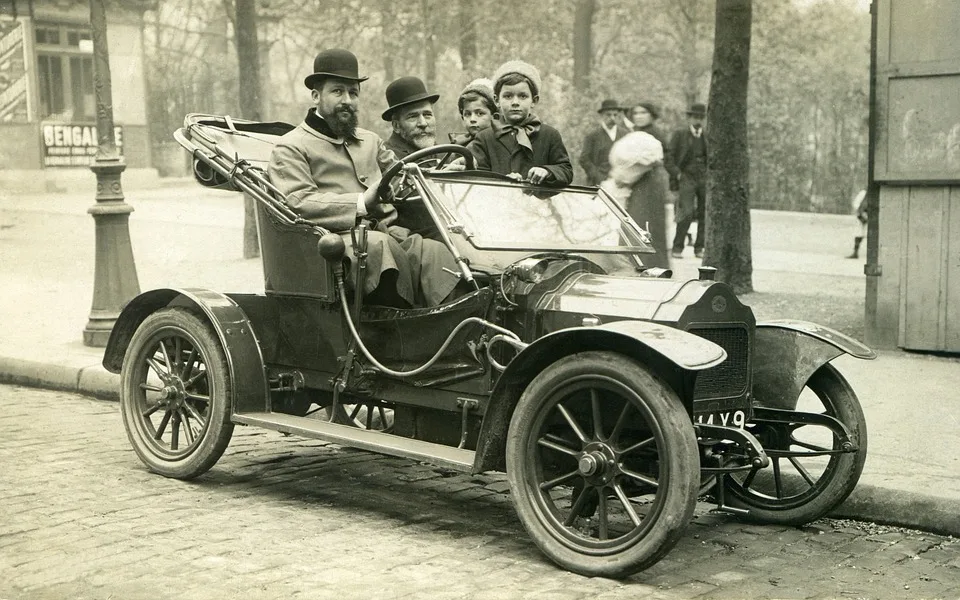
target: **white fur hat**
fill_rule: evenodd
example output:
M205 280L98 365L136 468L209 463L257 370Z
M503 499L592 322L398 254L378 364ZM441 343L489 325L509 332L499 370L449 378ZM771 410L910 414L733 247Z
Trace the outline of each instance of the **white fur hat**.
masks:
M501 66L497 68L492 77L493 87L495 91L500 80L510 74L519 74L529 79L535 89L531 90L532 94L535 96L539 95L542 83L540 74L537 68L523 61L517 60L513 60L502 64Z
M662 163L664 156L662 144L653 136L645 132L631 132L615 142L609 154L610 169L610 176L618 182L632 185L642 176L649 166Z

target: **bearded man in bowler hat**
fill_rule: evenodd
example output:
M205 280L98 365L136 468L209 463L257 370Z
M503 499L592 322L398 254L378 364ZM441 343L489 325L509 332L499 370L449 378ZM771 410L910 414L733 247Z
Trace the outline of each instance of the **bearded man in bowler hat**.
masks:
M428 92L423 81L416 77L406 76L391 82L387 87L385 93L388 108L382 114L382 120L391 122L393 134L386 142L386 146L390 149L401 159L413 152L436 144L436 127L433 106L440 96Z
M609 154L614 142L631 131L621 121L622 109L616 100L607 99L602 102L598 112L600 116L600 123L585 137L579 163L585 171L588 185L598 185L606 179L610 170Z
M458 267L450 251L440 242L424 239L395 224L397 213L392 205L381 203L376 193L382 174L396 159L377 134L358 127L360 84L368 78L359 76L357 58L350 52L341 48L321 51L315 58L313 73L305 77L304 84L310 91L313 104L302 123L282 137L274 149L268 167L269 180L282 192L289 207L300 216L343 237L348 249L346 260L350 262L354 283L357 277L350 232L360 218L368 219L372 228L368 235L366 274L363 292L370 303L406 308L412 306L434 306L440 304L456 288Z
M672 245L672 258L681 258L689 228L693 221L697 220L697 233L694 245L695 256L699 258L703 256L705 241L705 214L706 196L707 150L706 139L704 135L704 122L707 107L699 102L691 105L687 112L688 125L675 131L671 138L669 149L672 160L666 164L670 175L670 189L678 192L675 213L676 231Z

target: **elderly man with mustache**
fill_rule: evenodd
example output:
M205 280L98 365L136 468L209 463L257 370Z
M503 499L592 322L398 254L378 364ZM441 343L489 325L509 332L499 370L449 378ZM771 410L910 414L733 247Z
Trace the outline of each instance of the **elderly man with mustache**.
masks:
M436 129L433 105L439 99L439 95L427 92L425 85L418 77L406 76L391 82L387 87L385 92L388 108L382 113L382 120L391 122L393 132L385 145L401 159L413 152L436 144Z
M359 76L357 58L348 50L332 49L320 52L314 62L314 72L303 81L310 92L313 105L300 125L283 136L273 150L268 168L270 180L283 194L288 205L302 217L324 228L341 234L348 248L347 259L355 271L350 232L358 218L367 218L372 225L368 238L367 274L363 291L370 303L399 307L440 305L457 285L458 268L451 253L442 243L421 237L396 224L397 214L393 205L381 203L376 193L383 173L397 158L376 133L357 127L361 82L368 78Z

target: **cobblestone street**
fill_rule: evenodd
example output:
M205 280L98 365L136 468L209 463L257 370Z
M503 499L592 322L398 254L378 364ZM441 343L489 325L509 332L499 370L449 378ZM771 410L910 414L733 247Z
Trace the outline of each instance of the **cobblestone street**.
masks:
M128 445L116 404L69 394L0 385L0 599L93 598L529 598L546 599L621 598L960 598L960 540L861 523L824 520L804 529L752 525L701 510L679 545L661 563L625 582L585 578L557 569L539 553L514 514L504 475L465 476L406 461L257 430L238 427L224 457L208 474L193 482L170 480L147 472Z

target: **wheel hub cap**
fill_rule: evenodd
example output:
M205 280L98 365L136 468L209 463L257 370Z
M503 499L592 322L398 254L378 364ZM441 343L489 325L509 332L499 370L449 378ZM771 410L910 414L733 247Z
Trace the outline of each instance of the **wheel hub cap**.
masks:
M602 464L594 454L586 454L579 459L579 470L582 475L586 476L590 476L596 473L600 469Z
M167 383L161 390L160 395L167 407L171 409L179 408L183 403L186 396L186 392L182 382L178 378L174 378Z
M589 444L578 461L578 472L592 485L602 485L610 482L618 472L616 456L612 449L605 444L598 443Z

